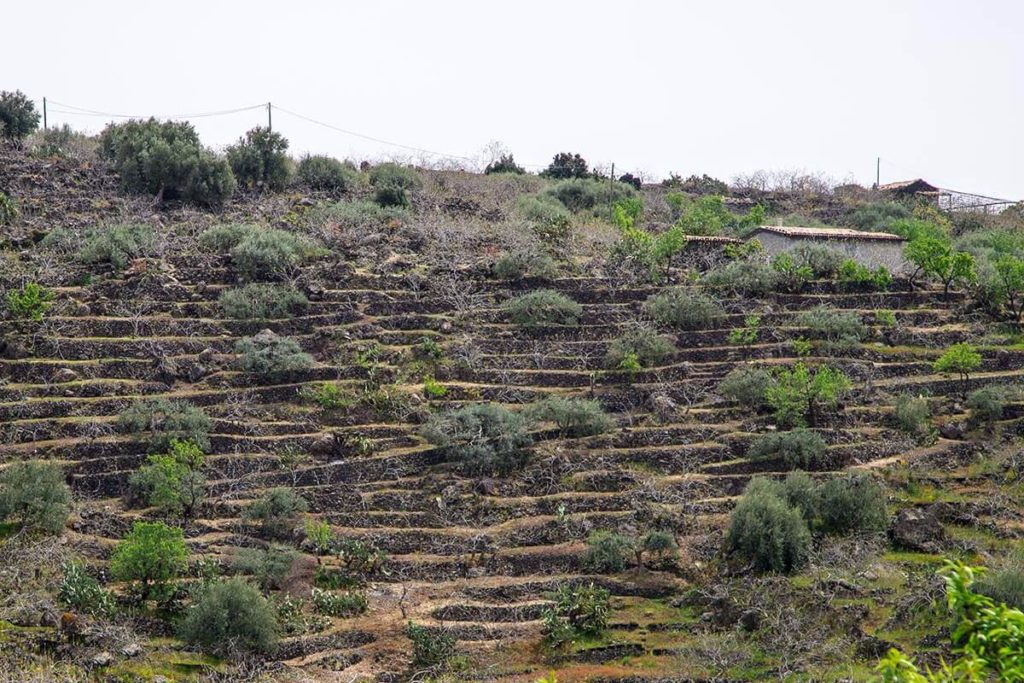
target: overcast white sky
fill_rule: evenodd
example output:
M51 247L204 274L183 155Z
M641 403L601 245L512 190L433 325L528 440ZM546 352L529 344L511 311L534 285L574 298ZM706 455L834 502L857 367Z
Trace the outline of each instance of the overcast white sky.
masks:
M518 0L514 2L381 0L355 2L174 0L169 2L49 0L11 3L3 9L4 36L0 44L0 89L21 89L30 96L106 112L156 115L229 109L266 101L333 125L388 140L459 155L476 156L489 141L503 141L521 163L546 164L557 151L579 152L594 165L615 162L617 170L645 171L655 177L705 172L724 179L759 169L808 169L869 184L881 155L883 182L921 176L941 186L1016 199L1024 196L1024 2L1012 0L874 0L842 3L805 0L687 2ZM294 152L312 151L359 159L402 152L398 149L348 136L275 111L274 127L289 137ZM193 120L207 145L223 146L266 118L263 110ZM52 103L50 121L98 131L107 118L60 114Z

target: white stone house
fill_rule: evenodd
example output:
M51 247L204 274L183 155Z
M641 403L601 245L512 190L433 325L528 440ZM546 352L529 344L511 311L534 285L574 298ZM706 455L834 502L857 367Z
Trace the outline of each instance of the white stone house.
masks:
M883 266L893 274L905 274L912 270L903 255L906 240L899 235L877 232L870 232L841 228L822 228L783 226L762 226L750 237L759 241L767 254L772 255L793 250L799 246L812 244L824 246L839 252L871 269Z

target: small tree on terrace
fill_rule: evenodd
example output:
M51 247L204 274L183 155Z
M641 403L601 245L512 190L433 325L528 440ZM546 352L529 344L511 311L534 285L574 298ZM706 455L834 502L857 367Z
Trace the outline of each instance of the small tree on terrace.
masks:
M503 173L521 175L526 173L525 169L516 163L512 154L503 154L497 159L490 162L485 169L484 173L487 175Z
M0 95L0 137L8 141L19 143L26 137L37 129L40 117L32 101L22 91L2 91Z
M586 178L590 176L587 163L579 154L566 153L564 152L555 155L551 163L540 175L544 177L556 179L581 178Z
M65 482L61 467L56 463L40 461L24 461L10 464L0 472L0 520L16 520L23 528L44 533L57 534L62 531L71 510L71 493Z
M995 264L995 276L993 284L994 293L997 300L997 304L1004 308L1014 322L1020 324L1024 315L1024 259L1008 255L1000 258Z
M116 547L111 558L111 571L116 580L137 582L140 598L145 601L155 592L158 597L163 596L168 584L179 576L187 567L188 554L181 529L168 526L162 522L136 522L131 531Z
M249 187L279 190L286 186L291 176L291 163L287 156L288 142L281 134L272 131L268 128L256 127L245 134L235 145L228 148L227 158L238 181Z
M779 372L774 383L766 389L766 403L775 410L776 419L781 427L804 427L809 422L813 425L823 409L834 407L851 386L850 381L842 371L826 366L819 367L813 373L804 363L797 363L792 369Z
M190 441L171 440L168 453L149 455L145 464L129 478L132 486L148 504L156 507L166 514L180 514L187 519L192 517L202 500L205 490L205 478L200 471L204 462L204 454L196 444Z
M953 345L937 359L933 365L933 371L948 375L955 373L959 376L962 396L966 397L967 384L969 380L969 375L981 365L982 357L975 347L968 343L959 343Z
M919 274L934 277L943 283L946 295L954 283L970 284L976 280L975 264L974 257L968 252L954 251L948 238L923 235L910 241L905 248L905 256L916 268L913 279Z

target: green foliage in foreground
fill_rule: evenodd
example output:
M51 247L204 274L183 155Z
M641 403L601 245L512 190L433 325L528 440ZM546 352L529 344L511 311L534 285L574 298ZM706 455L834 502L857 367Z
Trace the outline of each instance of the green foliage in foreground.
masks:
M912 660L897 649L892 649L880 662L876 669L883 683L980 683L991 680L1010 681L1024 681L1024 612L993 600L972 590L975 580L984 572L984 568L967 566L959 562L948 561L941 573L946 583L947 605L953 616L952 641L956 658L951 664L943 663L939 671L922 673Z

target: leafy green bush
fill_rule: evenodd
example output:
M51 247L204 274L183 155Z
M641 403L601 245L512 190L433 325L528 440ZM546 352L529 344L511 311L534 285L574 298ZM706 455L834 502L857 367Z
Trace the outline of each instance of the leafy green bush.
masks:
M725 541L726 550L742 557L758 571L790 572L801 567L807 562L811 543L811 536L806 523L800 511L778 496L761 489L749 487L733 510Z
M344 163L334 158L323 155L306 155L300 160L297 170L297 174L302 183L313 190L341 193L351 190L358 183L358 172L352 163Z
M88 573L84 565L77 561L64 562L62 569L62 580L58 587L57 597L63 605L100 618L110 616L116 611L116 601L111 593L103 589L97 580Z
M726 313L717 301L705 294L683 287L675 287L649 297L643 307L644 312L660 324L684 330L694 330L711 329Z
M790 473L781 481L759 477L751 479L744 493L764 493L777 497L799 511L808 528L817 520L819 513L819 497L818 486L806 472L799 470Z
M942 283L947 294L954 284L973 284L977 278L974 256L968 252L954 250L951 243L947 237L920 236L911 240L904 248L904 257L917 268L911 278L912 282L918 275L933 277Z
M865 288L883 291L889 288L893 279L891 274L883 265L873 270L851 259L846 259L838 270L838 279L841 284L850 288Z
M709 290L749 296L763 296L772 292L779 288L781 281L781 274L769 265L757 260L736 260L710 271L704 275L701 281L703 286Z
M675 202L675 209L679 214L676 224L688 235L721 235L726 227L732 226L735 222L735 218L724 205L722 197L717 195L703 195L692 201L684 199L680 202Z
M127 536L117 544L111 556L110 569L114 578L119 581L134 582L142 600L146 600L152 595L158 598L166 597L168 587L187 567L188 553L181 528L170 527L162 522L146 522L136 521Z
M601 434L611 429L615 424L613 419L605 413L600 403L594 400L550 396L529 407L528 414L532 420L555 423L562 434L566 436L579 437Z
M375 200L380 206L409 207L408 191L419 188L422 184L422 180L418 172L413 168L392 163L384 163L374 167L370 172L370 183L375 189Z
M807 336L814 339L821 339L840 344L853 344L861 341L867 336L868 330L857 313L853 311L839 310L827 305L821 305L801 312L795 317L795 324L803 329Z
M916 396L904 393L897 397L894 408L894 417L897 425L902 431L915 436L924 436L930 429L932 413L928 399L924 396Z
M814 273L810 266L800 264L790 252L782 252L774 256L771 262L772 269L777 273L778 279L777 288L782 291L793 292L800 292L804 285L814 277Z
M615 573L623 571L627 565L627 554L631 551L633 543L629 538L616 533L600 530L592 533L587 540L587 551L583 562L589 570L598 573Z
M484 174L487 175L502 173L519 175L523 175L526 173L525 169L517 164L514 159L514 155L510 154L502 154L499 158L490 162L484 170Z
M574 178L561 181L543 191L541 196L551 197L559 201L565 208L574 213L585 211L602 214L606 216L611 215L613 205L626 198L635 197L635 191L631 186L617 182L610 182L588 178Z
M832 278L838 274L846 258L842 253L824 245L816 244L802 244L793 249L793 257L798 267L808 267L815 278Z
M97 151L98 144L94 138L84 133L73 130L67 123L58 126L50 127L41 134L32 149L32 155L39 157L57 157L83 163L93 158Z
M933 364L933 371L947 375L955 373L959 376L961 386L961 392L965 394L970 374L981 366L982 358L976 347L969 343L958 343L949 347Z
M971 392L967 397L966 404L970 411L971 420L981 423L990 423L1003 419L1005 404L1010 397L1011 391L1005 386L987 386Z
M171 440L168 454L149 454L145 464L128 478L130 486L148 505L156 507L165 514L180 514L186 518L191 518L202 501L205 494L205 478L200 471L205 459L202 451L194 442Z
M281 190L289 183L292 172L292 164L287 155L288 141L280 134L263 127L257 127L248 131L235 145L228 147L226 155L237 181L250 188Z
M158 200L181 199L209 206L219 206L231 196L236 188L236 182L228 164L203 148L193 127L187 122L160 122L152 118L148 120L132 120L122 123L108 125L100 135L100 154L109 160L120 176L123 187L131 192L155 195Z
M201 588L192 606L187 610L178 630L179 636L182 640L207 652L222 655L244 652L265 653L271 651L279 635L274 607L252 586L237 577L208 583Z
M554 604L543 613L543 631L546 641L555 646L572 641L581 636L588 637L598 636L607 628L610 611L610 595L608 590L591 584L585 585L580 584L576 585L564 583L554 593L553 598Z
M831 479L821 486L818 497L819 501L820 528L827 533L847 533L853 531L882 531L888 523L885 496L881 487L869 474L853 474Z
M316 610L322 614L335 617L349 617L364 613L368 607L367 595L363 591L333 592L313 587L311 597Z
M494 268L495 277L505 280L517 280L527 277L545 280L557 278L558 270L557 264L547 253L531 248L524 248L505 253L496 262Z
M150 452L168 452L172 447L172 441L190 442L203 451L209 450L210 445L208 434L211 422L209 418L202 409L184 401L161 398L136 401L118 415L118 426L123 431L139 435L144 433L148 435Z
M230 253L233 265L246 279L255 280L281 276L293 269L317 250L307 239L287 231L263 227L252 224L224 224L209 229L200 235L199 244L207 250Z
M4 192L0 191L0 226L13 224L18 217L19 213L18 203L16 199L10 196Z
M552 290L542 289L533 291L513 299L506 304L506 311L513 324L528 329L549 326L576 326L583 312L582 306L559 292Z
M756 410L763 406L767 405L767 391L775 383L771 372L764 368L748 365L744 365L736 367L727 374L717 386L717 390L723 397L736 403Z
M761 314L751 314L744 317L744 327L731 329L727 340L731 344L743 346L750 346L756 343L759 337L760 332L761 318Z
M232 567L236 572L252 576L261 589L265 591L282 588L285 580L298 557L298 553L293 549L287 547L272 545L266 548L239 548L232 561Z
M571 224L571 213L555 198L548 194L522 196L516 201L516 208L525 219L530 222L535 233L543 240L550 242L560 242L566 238Z
M92 265L107 264L118 270L126 268L131 260L150 255L155 251L156 237L152 228L146 224L104 225L85 234L78 252L78 260L83 263Z
M671 340L648 327L639 326L631 329L621 336L610 343L604 359L605 367L612 370L628 370L623 364L632 361L636 364L636 370L657 365L676 352L675 346Z
M894 202L866 204L853 212L849 218L850 223L859 230L878 232L890 231L892 223L897 220L910 219L911 213L904 205Z
M37 129L40 117L33 102L20 91L1 91L0 96L0 134L5 140L19 143Z
M957 659L937 673L921 674L913 662L893 647L875 668L884 683L943 683L993 680L1018 681L1024 668L1024 613L1019 609L996 603L990 597L972 592L972 585L985 568L967 566L959 562L948 561L940 573L945 579L948 605L953 613L952 642Z
M431 628L415 624L410 621L407 626L406 633L412 644L412 664L417 667L424 668L444 668L456 655L456 640L453 634L444 629Z
M637 555L637 564L640 566L643 552L654 556L655 561L661 561L667 558L675 558L678 550L678 545L673 534L667 531L657 530L650 530L634 544L634 551Z
M219 304L225 317L244 320L257 320L291 318L304 312L309 302L305 295L290 285L252 283L244 286L224 290L219 297Z
M12 462L0 472L0 519L17 522L23 529L48 534L58 534L62 532L72 507L71 493L65 481L61 467L57 463L35 460Z
M822 410L835 407L850 388L850 381L842 371L828 366L821 366L812 372L802 363L797 363L793 368L780 370L776 375L775 382L768 387L765 396L767 404L774 410L776 422L783 427L805 426L809 421L813 426Z
M897 326L897 319L894 311L887 309L879 309L874 312L875 321L878 325L891 328Z
M250 280L255 280L280 276L298 266L314 250L307 241L285 231L273 229L256 232L244 239L231 249L232 264L242 276Z
M198 240L201 247L206 250L224 253L229 251L241 242L262 230L260 226L254 224L240 223L230 223L217 225L206 230L200 234Z
M432 416L421 430L421 434L431 443L443 450L446 459L458 461L471 472L506 472L522 467L528 456L526 449L532 440L524 417L501 406L492 404L475 404Z
M555 155L552 161L546 169L540 173L541 176L555 179L586 178L590 176L587 163L579 154L575 154L562 152Z
M312 367L314 361L310 355L302 351L298 343L289 338L276 335L265 330L255 336L243 338L236 343L234 350L238 356L238 364L243 371L253 373L264 379L270 379Z
M13 290L7 293L7 302L8 310L15 319L26 319L38 322L42 320L45 313L50 307L55 297L54 293L45 289L37 283L30 282L23 285L20 290Z
M382 206L370 200L340 201L317 211L314 215L321 221L328 223L333 223L345 228L353 229L378 228L394 223L401 223L407 221L410 215L406 208L395 206Z
M819 469L824 465L827 445L823 437L817 432L804 429L800 429L788 432L778 432L761 435L754 439L747 451L746 458L753 459L780 458L789 468L810 469Z
M289 488L277 487L267 491L258 499L247 506L242 512L242 519L248 522L258 524L261 535L271 538L286 538L291 535L298 524L299 516L308 511L308 504L306 500Z

